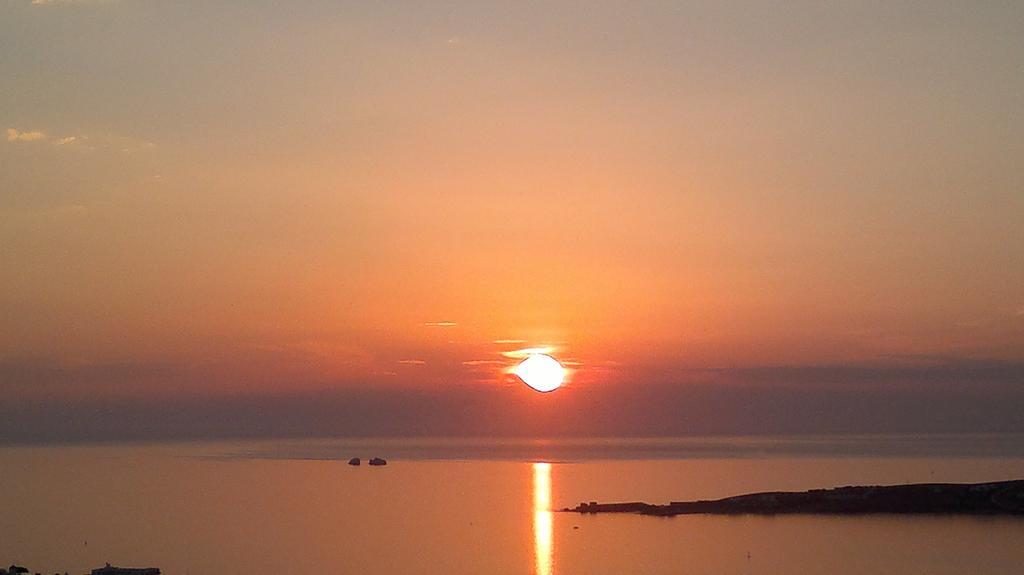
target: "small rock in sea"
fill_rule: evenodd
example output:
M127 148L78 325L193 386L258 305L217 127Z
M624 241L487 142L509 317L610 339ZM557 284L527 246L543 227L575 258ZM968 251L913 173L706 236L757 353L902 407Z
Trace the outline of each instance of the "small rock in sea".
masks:
M348 462L348 464L353 466L357 466L361 465L361 459L357 457L352 457Z
M161 575L161 572L159 568L125 568L112 566L110 563L106 563L104 567L92 570L90 575Z
M379 457L375 457L369 460L368 464L372 466L383 466L387 464L387 461L384 459Z

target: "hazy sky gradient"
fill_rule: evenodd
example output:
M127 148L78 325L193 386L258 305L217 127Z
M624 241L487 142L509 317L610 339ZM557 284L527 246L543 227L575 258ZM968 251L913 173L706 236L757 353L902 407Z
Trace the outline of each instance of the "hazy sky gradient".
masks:
M1024 7L1014 2L584 2L302 3L1 0L0 25L0 395L12 409L42 404L71 409L79 401L197 402L285 394L414 394L511 393L506 352L546 345L575 372L567 389L544 398L566 409L575 393L609 401L650 386L705 401L686 386L754 386L759 391L731 407L789 385L837 402L861 385L923 399L954 389L980 401L969 421L985 421L988 385L1013 405L1024 405ZM667 431L638 417L633 435ZM382 417L424 421L400 409L382 408Z

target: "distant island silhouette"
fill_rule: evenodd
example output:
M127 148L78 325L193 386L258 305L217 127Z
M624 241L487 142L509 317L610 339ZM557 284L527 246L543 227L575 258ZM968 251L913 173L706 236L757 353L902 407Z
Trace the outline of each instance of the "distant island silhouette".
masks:
M563 512L594 513L633 513L658 516L670 516L692 514L750 514L763 515L786 514L962 514L988 515L1001 514L1024 515L1024 480L968 484L937 483L884 486L852 486L796 492L766 492L735 496L717 500L675 501L661 505L640 502L612 503L585 502L573 508L564 508Z
M91 570L91 575L161 575L161 569L150 567L144 568L129 568L112 566L109 562L102 567ZM18 575L31 573L31 570L23 566L13 564L6 568L0 568L0 575ZM66 571L63 575L67 575Z

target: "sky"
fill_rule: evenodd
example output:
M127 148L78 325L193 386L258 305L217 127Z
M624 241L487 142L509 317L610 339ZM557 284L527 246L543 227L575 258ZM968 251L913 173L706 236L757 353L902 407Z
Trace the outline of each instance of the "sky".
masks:
M215 2L119 0L0 0L0 408L12 415L0 424L0 441L279 434L613 434L1024 431L1024 138L1024 5L1012 2ZM530 349L545 349L571 370L567 385L553 394L533 395L507 372Z

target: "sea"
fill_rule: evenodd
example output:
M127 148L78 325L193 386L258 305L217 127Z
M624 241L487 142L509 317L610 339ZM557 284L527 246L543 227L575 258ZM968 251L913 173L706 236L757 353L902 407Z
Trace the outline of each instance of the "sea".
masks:
M585 501L661 503L765 491L926 482L980 482L1024 478L1024 437L1017 435L936 435L918 436L617 438L611 439L342 438L92 445L14 446L0 448L0 565L23 564L33 572L82 574L103 565L158 568L170 575L319 573L384 574L510 574L557 575L687 574L858 575L1019 574L1024 572L1024 516L696 516L583 515L559 510ZM367 466L369 457L385 457L387 466ZM347 464L351 457L363 458L360 467Z

